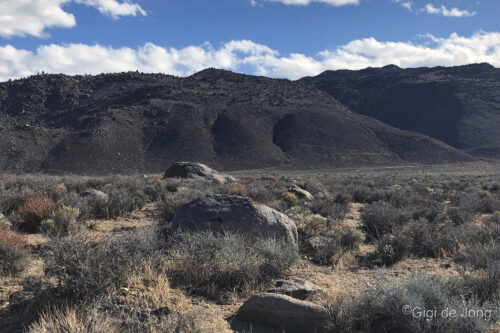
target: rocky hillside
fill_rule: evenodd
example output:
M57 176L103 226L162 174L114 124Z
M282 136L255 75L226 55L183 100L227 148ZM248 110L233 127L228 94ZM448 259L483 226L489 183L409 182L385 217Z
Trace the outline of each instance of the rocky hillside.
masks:
M39 75L29 78L0 84L0 170L85 173L89 174L119 172L163 172L172 162L180 160L198 161L224 170L272 167L277 168L317 168L395 164L414 162L434 163L443 162L470 161L471 157L426 136L396 129L371 118L354 113L329 95L316 89L305 83L242 75L219 70L209 69L186 78L155 74L128 73L93 76Z
M488 64L477 64L468 66L403 69L396 66L389 66L381 68L370 68L358 71L327 71L315 77L302 79L332 96L355 112L373 117L400 129L422 133L444 142L465 152L479 157L500 158L500 70Z

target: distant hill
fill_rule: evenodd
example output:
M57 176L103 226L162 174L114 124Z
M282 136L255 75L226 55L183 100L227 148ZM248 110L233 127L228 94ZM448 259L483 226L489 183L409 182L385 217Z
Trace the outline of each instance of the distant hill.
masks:
M155 74L125 73L90 76L40 75L16 81L0 83L0 169L21 172L41 171L98 174L117 172L164 172L172 162L181 160L202 162L224 170L272 167L277 168L319 168L397 164L412 162L432 163L472 161L471 157L429 137L396 129L371 118L354 113L329 95L316 89L305 83L236 74L222 70L208 69L186 78Z
M381 68L372 68L356 71L327 71L315 77L304 78L300 81L309 83L332 96L355 112L376 118L388 124L401 129L425 134L444 142L465 152L479 157L500 158L500 70L488 64L466 65L468 66L403 69L393 65Z

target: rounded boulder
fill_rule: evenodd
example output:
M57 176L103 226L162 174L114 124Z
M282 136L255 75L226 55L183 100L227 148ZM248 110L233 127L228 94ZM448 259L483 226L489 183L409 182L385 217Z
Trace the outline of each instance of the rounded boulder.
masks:
M256 238L271 238L293 244L297 245L298 238L296 224L285 215L267 206L255 202L250 198L237 196L213 195L209 195L195 199L191 202L181 206L174 216L173 221L173 228L185 231L207 230L228 232L247 235Z

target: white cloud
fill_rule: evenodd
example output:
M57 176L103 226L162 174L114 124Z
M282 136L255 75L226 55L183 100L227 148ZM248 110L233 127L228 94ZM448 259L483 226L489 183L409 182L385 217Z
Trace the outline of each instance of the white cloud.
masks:
M309 5L312 3L322 3L337 7L341 6L352 5L357 5L359 4L359 0L263 0L261 1L272 2L279 2L288 5L304 6ZM252 5L257 5L262 4L255 0L251 0Z
M115 72L135 70L146 72L158 72L182 76L188 75L208 67L222 68L235 71L244 70L252 74L295 79L308 75L315 75L327 69L358 69L383 66L393 64L403 67L436 66L440 65L447 66L484 62L500 67L500 32L479 32L469 37L465 37L453 34L446 38L438 38L430 35L422 37L419 44L407 42L382 42L373 38L359 39L332 50L323 51L315 56L300 54L281 55L270 47L247 40L231 41L216 49L209 43L197 46L190 46L180 49L164 47L149 43L137 49L127 48L115 48L98 45L71 44L42 46L33 52L15 48L9 45L0 47L0 80L23 77L39 72L74 74L97 74L103 72Z
M392 1L400 5L405 8L409 11L413 11L413 1L398 0L394 0Z
M0 37L9 38L15 36L23 36L30 35L38 37L46 37L45 28L52 27L59 27L70 28L76 25L75 17L71 14L64 11L62 7L72 0L0 0Z
M71 28L77 24L74 15L65 11L63 7L73 1L73 0L0 0L0 37L9 38L16 36L23 37L29 35L37 37L45 37L49 35L44 30L52 27ZM116 0L74 0L77 3L94 7L102 13L115 19L124 16L146 15L146 13L138 4L125 0L121 3Z
M477 13L475 12L471 12L466 10L462 10L458 8L454 8L450 9L446 8L443 4L441 7L434 7L432 4L428 3L424 9L421 10L429 14L437 15L441 15L447 17L469 17L473 16Z
M146 13L139 4L130 2L129 0L125 0L124 2L120 3L116 0L75 0L76 3L83 4L89 6L94 7L99 10L101 14L109 16L115 19L119 18L121 16L135 16L139 14L147 17Z

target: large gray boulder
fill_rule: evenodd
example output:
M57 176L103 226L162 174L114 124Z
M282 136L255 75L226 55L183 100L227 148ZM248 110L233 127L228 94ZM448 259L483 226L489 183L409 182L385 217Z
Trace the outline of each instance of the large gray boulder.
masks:
M174 216L173 221L173 225L174 229L188 230L190 231L199 230L205 230L224 231L248 235L252 237L273 238L297 245L298 238L296 224L285 215L269 207L255 202L250 198L238 196L212 195L202 197L198 198L180 207Z
M221 183L223 183L231 181L235 181L235 178L229 175L221 173L217 171L212 169L205 165L200 163L190 162L177 162L172 165L165 173L164 178L179 178L196 179L200 179L215 180Z
M250 322L260 323L278 327L288 332L320 332L324 326L328 316L327 310L323 307L310 302L300 300L284 295L269 293L262 293L253 296L242 305L238 311L237 318Z

